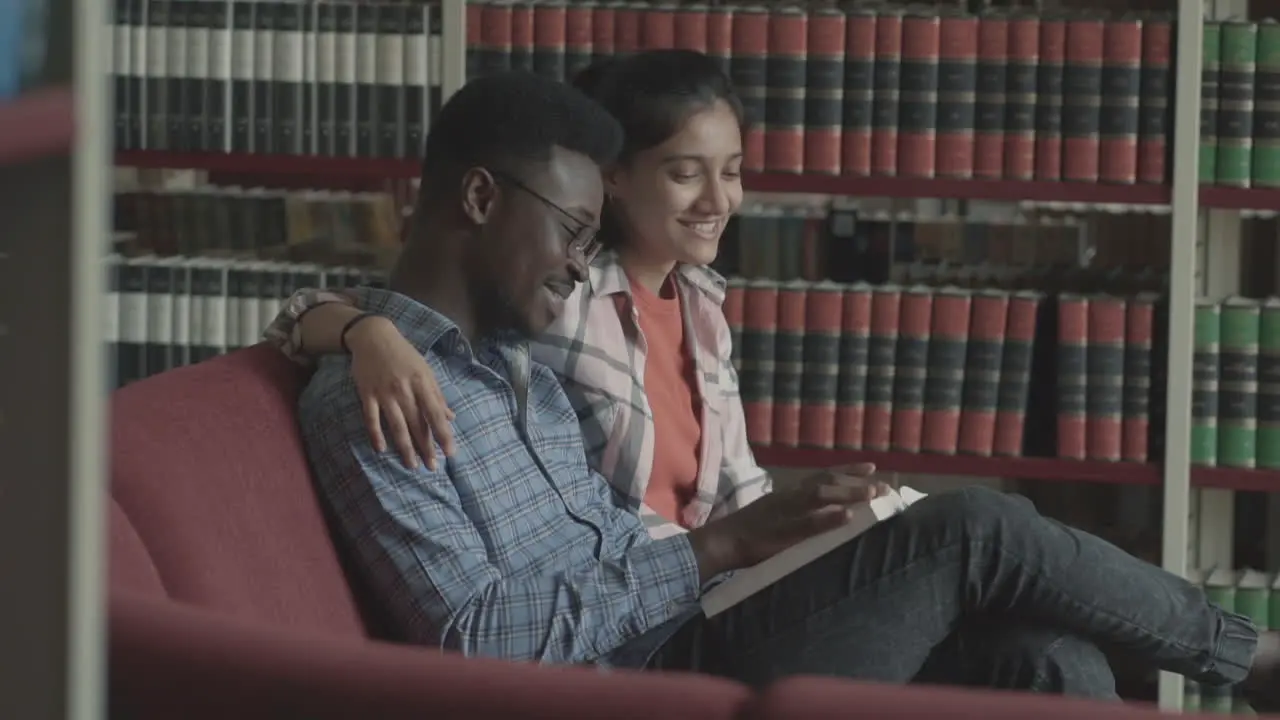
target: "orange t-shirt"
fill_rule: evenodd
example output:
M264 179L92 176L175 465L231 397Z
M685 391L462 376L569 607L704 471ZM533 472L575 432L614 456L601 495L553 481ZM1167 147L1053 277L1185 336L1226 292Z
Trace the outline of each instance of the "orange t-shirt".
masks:
M654 419L654 458L644 500L657 514L682 526L682 511L695 498L700 461L701 436L695 362L685 340L684 326L678 293L670 298L660 297L632 280L631 285L640 327L647 344L644 378L645 393Z

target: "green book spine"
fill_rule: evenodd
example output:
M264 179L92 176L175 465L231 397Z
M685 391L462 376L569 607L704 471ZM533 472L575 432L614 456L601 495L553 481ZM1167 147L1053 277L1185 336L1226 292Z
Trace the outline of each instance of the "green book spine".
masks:
M1225 467L1252 468L1256 466L1257 448L1258 367L1261 306L1259 302L1243 298L1231 298L1224 302L1221 311L1221 326L1218 413L1218 463Z
M1250 187L1252 176L1253 111L1255 99L1255 73L1258 39L1258 27L1254 22L1224 22L1221 37L1221 55L1218 96L1217 157L1216 184L1234 187Z
M1218 139L1217 126L1218 120L1219 82L1222 36L1222 22L1205 21L1203 31L1203 47L1201 97L1201 128L1199 174L1201 183L1211 184L1215 181L1218 155Z
M1258 437L1257 441L1258 467L1270 469L1280 469L1280 299L1272 298L1265 302L1261 311L1258 368Z
M1253 115L1253 140L1252 178L1254 187L1280 187L1280 24L1272 19L1262 20L1258 28L1254 110Z
M1217 428L1218 406L1219 350L1221 324L1221 313L1218 304L1202 300L1196 305L1194 327L1192 406L1192 433L1190 451L1192 464L1212 466L1217 464L1217 451L1218 433Z
M1259 571L1247 569L1240 573L1236 585L1235 607L1237 612L1251 619L1259 631L1266 631L1273 627L1270 611L1271 593L1271 579L1269 575Z

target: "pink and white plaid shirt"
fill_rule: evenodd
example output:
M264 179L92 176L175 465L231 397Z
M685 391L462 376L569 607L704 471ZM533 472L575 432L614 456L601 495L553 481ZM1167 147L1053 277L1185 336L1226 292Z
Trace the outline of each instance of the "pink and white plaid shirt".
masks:
M771 477L756 464L747 437L737 377L730 361L730 333L721 307L724 297L725 280L707 267L680 265L676 272L687 339L696 365L703 433L696 495L677 525L656 513L643 502L655 454L653 418L644 390L647 345L640 329L629 280L613 254L605 252L594 261L587 280L567 300L564 314L531 346L533 358L555 372L578 415L589 464L609 481L620 498L639 513L651 535L657 539L679 533L744 506L772 490ZM305 289L293 294L266 332L266 338L296 362L309 363L310 359L300 354L300 333L296 319L308 308L324 302L354 302L350 296L337 291Z

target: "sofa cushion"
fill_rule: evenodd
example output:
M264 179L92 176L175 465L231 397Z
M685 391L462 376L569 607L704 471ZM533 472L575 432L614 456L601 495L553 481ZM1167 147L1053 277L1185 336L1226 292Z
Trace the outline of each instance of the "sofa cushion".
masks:
M365 630L313 489L295 418L295 408L306 374L268 346L260 345L134 383L114 393L111 411L112 494L152 557L164 587L172 598L241 617L338 634L363 635Z

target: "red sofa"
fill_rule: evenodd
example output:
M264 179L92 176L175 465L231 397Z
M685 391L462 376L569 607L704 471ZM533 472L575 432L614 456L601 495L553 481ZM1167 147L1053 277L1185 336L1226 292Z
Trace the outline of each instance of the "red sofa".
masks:
M465 659L452 654L379 641L378 614L362 598L328 532L324 512L313 491L293 412L305 375L271 349L260 346L134 384L114 394L111 411L109 681L112 716L132 720L297 718L532 719L599 718L603 720L833 719L860 716L915 718L1079 718L1087 713L1096 719L1156 717L1151 710L1102 706L1020 695L886 687L796 677L756 694L734 683L692 675L598 671Z

